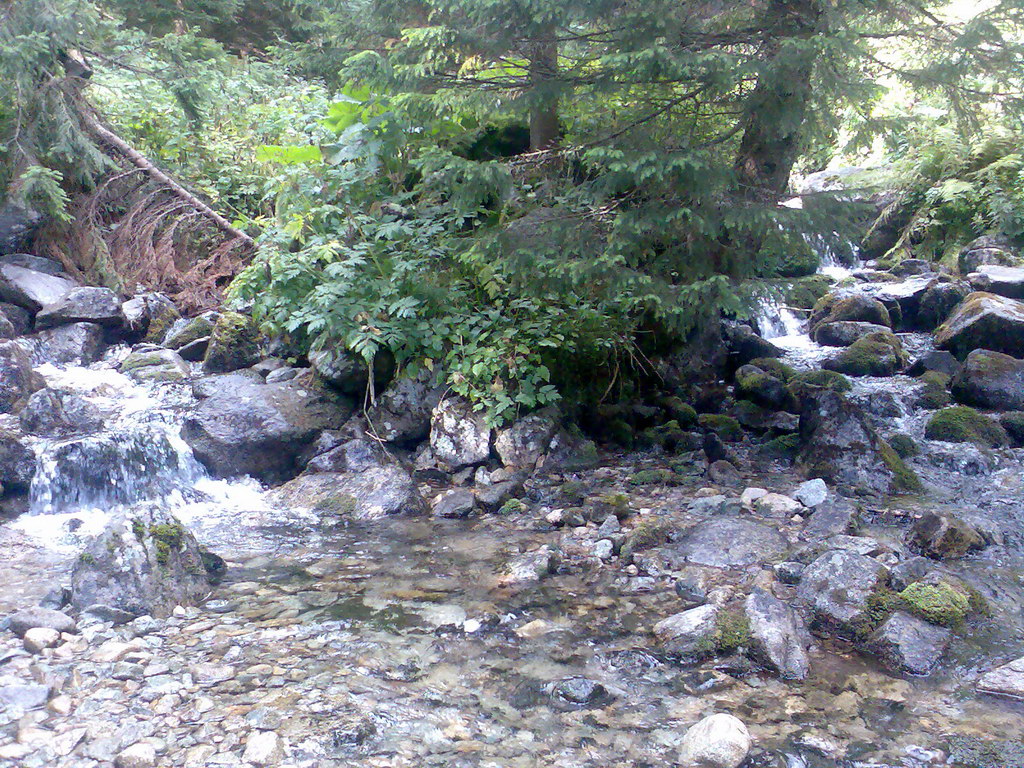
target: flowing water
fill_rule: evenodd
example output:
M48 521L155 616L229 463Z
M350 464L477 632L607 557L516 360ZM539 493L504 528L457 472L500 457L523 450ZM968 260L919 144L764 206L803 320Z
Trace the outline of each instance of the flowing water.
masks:
M637 468L660 465L657 457L609 456L604 466L574 478L541 478L527 486L533 511L513 516L485 515L465 521L398 518L355 525L276 505L254 480L210 480L177 432L193 396L184 384L138 385L114 371L119 350L91 368L42 368L50 387L86 398L104 414L104 429L85 437L37 441L38 468L29 512L0 527L0 613L33 604L67 577L81 545L120 507L157 502L178 516L203 544L226 559L229 573L203 607L171 620L139 646L150 666L136 678L112 676L93 659L63 667L76 709L65 717L0 724L0 747L33 730L84 731L93 757L30 750L0 766L107 766L112 757L100 747L147 737L163 740L162 765L239 766L247 730L276 731L287 746L273 766L673 766L686 727L712 711L733 712L748 724L757 747L746 765L779 768L972 765L955 739L972 736L1009 745L1024 738L1024 711L1012 702L977 696L972 685L978 674L1021 653L1020 539L1009 535L966 568L980 589L999 606L996 621L954 644L948 663L928 680L894 678L848 648L820 645L812 657L813 675L804 683L783 683L734 656L695 667L679 666L659 650L649 629L680 608L670 579L588 555L599 536L593 528L554 529L544 521L561 482L576 478L605 491L626 490L639 514L683 509L705 481L696 476L674 488L635 488L626 481ZM957 473L933 457L915 465L944 504L1017 522L1024 498L1018 454L968 456L947 451ZM923 418L911 404L917 384L904 377L859 380L853 393L885 428L922 436ZM802 319L777 306L765 308L774 342L786 348L791 363L806 368L826 354L801 332ZM549 549L562 552L562 564L543 580L509 580L512 560ZM865 534L900 548L899 510L871 509ZM799 480L786 469L754 464L749 484L789 493ZM747 591L762 575L757 568L723 575L728 590ZM924 338L906 337L908 345L926 345ZM7 656L0 645L0 681Z

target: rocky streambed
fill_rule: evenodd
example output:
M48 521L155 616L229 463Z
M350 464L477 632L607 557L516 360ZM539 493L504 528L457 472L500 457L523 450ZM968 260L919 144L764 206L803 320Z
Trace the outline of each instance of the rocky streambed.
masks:
M496 432L427 378L395 380L364 415L354 408L368 373L345 359L313 359L307 369L270 356L243 315L224 313L183 320L157 295L129 301L47 280L25 263L3 273L13 326L0 351L5 366L3 522L0 531L0 766L690 766L1024 766L1024 664L1021 511L1023 450L1015 446L1012 364L976 365L979 351L1013 357L1014 306L976 295L975 276L860 271L845 278L806 316L778 317L771 331L737 324L723 334L729 357L694 411L678 393L605 411L595 444L554 411L538 412Z

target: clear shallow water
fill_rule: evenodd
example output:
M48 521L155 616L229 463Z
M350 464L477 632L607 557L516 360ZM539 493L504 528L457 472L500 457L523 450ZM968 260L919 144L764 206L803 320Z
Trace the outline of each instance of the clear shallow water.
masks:
M0 527L0 612L33 603L56 584L64 583L84 538L101 529L116 505L158 501L179 516L205 545L228 560L229 572L198 618L230 633L241 666L273 662L291 675L275 701L298 766L588 766L673 764L685 728L711 711L731 711L748 724L759 748L772 753L753 765L821 768L878 765L918 768L935 764L950 734L1024 739L1021 705L974 695L973 682L981 672L1022 653L1020 567L1024 542L1012 536L965 566L971 580L998 608L994 619L953 644L948 663L929 680L895 678L844 646L819 645L812 658L813 677L803 684L783 684L740 658L718 659L697 667L682 667L660 651L649 628L681 608L670 578L631 576L616 562L602 565L577 553L594 532L553 530L544 523L541 506L562 480L539 480L531 491L539 509L521 517L484 516L466 521L393 519L358 525L275 506L256 481L211 481L194 463L186 445L175 441L175 428L191 397L185 386L139 386L100 366L93 370L46 371L51 384L107 404L109 436L153 428L168 441L141 442L144 460L130 447L122 453L96 450L110 484L126 491L119 498L100 482L86 494L68 492L81 467L58 450L66 441L38 442L49 502ZM933 487L929 497L865 511L864 533L899 548L903 529L891 523L898 514L942 503L964 515L973 509L1014 524L1024 501L1019 456L1006 453L987 474L960 476L920 458L914 465ZM629 492L636 507L673 514L682 509L704 481L672 489L631 487L626 480L637 467L635 457L610 457L607 465L584 479L598 487ZM882 425L923 437L923 416L910 405L916 384L903 377L858 380L852 396L881 403L873 417ZM514 583L507 578L510 560L545 546L566 554L556 572L536 582ZM754 467L747 482L787 493L799 480L785 470ZM206 651L186 634L161 651L185 664ZM722 573L721 581L741 595L761 577L755 569ZM252 704L246 696L228 689L216 693L217 710ZM790 351L792 361L810 366L821 349L808 341ZM168 486L143 482L154 469L170 480Z

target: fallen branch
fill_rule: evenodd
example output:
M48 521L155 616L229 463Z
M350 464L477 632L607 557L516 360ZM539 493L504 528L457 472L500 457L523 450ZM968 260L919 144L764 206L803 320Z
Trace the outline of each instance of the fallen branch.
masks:
M191 207L230 237L240 240L249 247L255 247L255 242L250 236L235 227L225 218L193 194L188 191L113 132L101 124L97 118L90 114L83 114L83 121L85 128L100 141L110 146L154 181L183 202Z

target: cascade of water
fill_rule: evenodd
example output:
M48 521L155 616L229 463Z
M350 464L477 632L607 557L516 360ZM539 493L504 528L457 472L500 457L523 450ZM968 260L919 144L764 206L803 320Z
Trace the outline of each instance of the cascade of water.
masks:
M800 335L802 331L803 321L793 310L780 304L776 299L769 297L761 300L755 320L762 336L767 339L775 339Z

